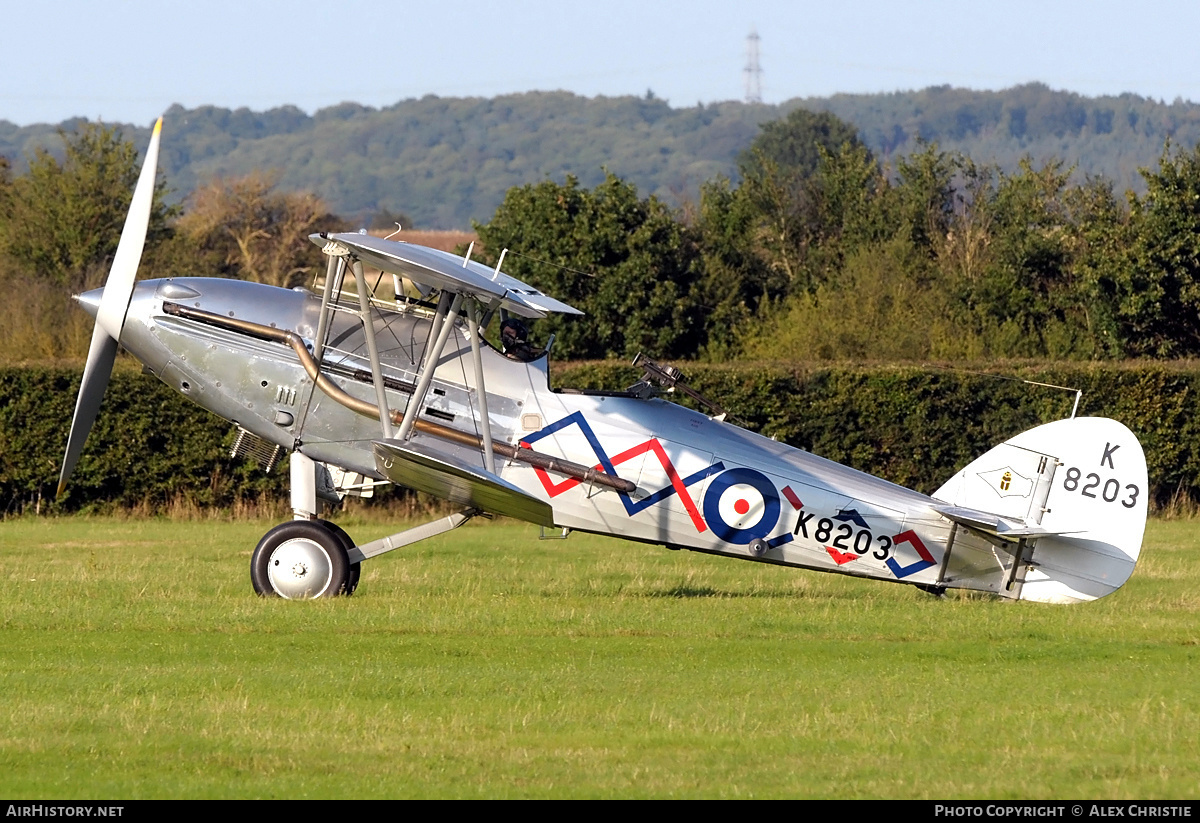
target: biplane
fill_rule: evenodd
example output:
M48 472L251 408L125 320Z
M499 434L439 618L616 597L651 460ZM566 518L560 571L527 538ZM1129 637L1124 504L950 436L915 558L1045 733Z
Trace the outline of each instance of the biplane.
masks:
M960 470L929 496L739 428L717 407L701 411L671 402L663 394L692 392L677 369L644 359L645 377L633 387L612 391L553 389L549 385L548 351L502 352L485 340L482 331L499 318L531 319L579 311L502 271L456 255L364 233L314 234L327 263L322 287L289 289L227 279L171 278L135 282L151 203L162 120L155 128L107 284L77 299L97 319L59 481L62 492L96 416L119 345L170 387L237 426L236 451L270 467L289 453L293 519L267 531L252 555L250 581L259 595L301 599L353 593L364 561L456 528L477 515L503 515L536 524L560 537L579 531L742 559L914 585L935 594L959 587L1017 600L1063 603L1094 600L1119 588L1132 573L1140 551L1147 511L1147 467L1139 440L1120 422L1099 418L1061 419L1013 436ZM321 516L322 506L390 483L422 491L457 504L458 513L361 545ZM385 300L368 285L367 269L392 275L394 296Z

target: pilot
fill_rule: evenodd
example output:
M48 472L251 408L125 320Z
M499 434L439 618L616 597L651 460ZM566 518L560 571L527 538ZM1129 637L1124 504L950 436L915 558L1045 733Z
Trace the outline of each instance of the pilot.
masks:
M544 354L544 350L535 348L528 343L529 330L522 322L510 316L502 322L500 336L504 354L511 359L523 362L528 362L536 359Z

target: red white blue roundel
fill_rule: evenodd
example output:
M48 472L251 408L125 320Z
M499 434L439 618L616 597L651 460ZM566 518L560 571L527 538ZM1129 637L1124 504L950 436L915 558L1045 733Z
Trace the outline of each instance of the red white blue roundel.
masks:
M705 494L704 505L704 519L715 535L723 541L737 545L746 545L757 539L764 538L777 526L780 510L779 496L773 483L762 473L746 468L736 468L722 473L711 482Z

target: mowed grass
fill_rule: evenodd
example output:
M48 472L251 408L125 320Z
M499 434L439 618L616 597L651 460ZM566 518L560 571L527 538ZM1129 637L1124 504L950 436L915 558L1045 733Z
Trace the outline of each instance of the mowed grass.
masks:
M1062 608L955 595L939 600L907 587L728 560L584 535L539 542L536 527L483 521L367 563L355 598L297 603L253 597L248 580L249 553L270 522L182 522L71 518L0 522L0 796L17 798L266 797L689 797L1200 798L1200 521L1152 522L1139 568L1123 590L1097 603ZM384 523L343 523L359 542L395 530Z

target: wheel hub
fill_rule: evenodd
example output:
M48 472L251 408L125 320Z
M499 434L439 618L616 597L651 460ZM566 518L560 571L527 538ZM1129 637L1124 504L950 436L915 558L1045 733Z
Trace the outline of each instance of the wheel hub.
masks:
M267 573L273 588L284 599L306 599L320 597L326 592L332 580L333 565L324 548L308 538L293 538L282 543L272 552L268 564Z

